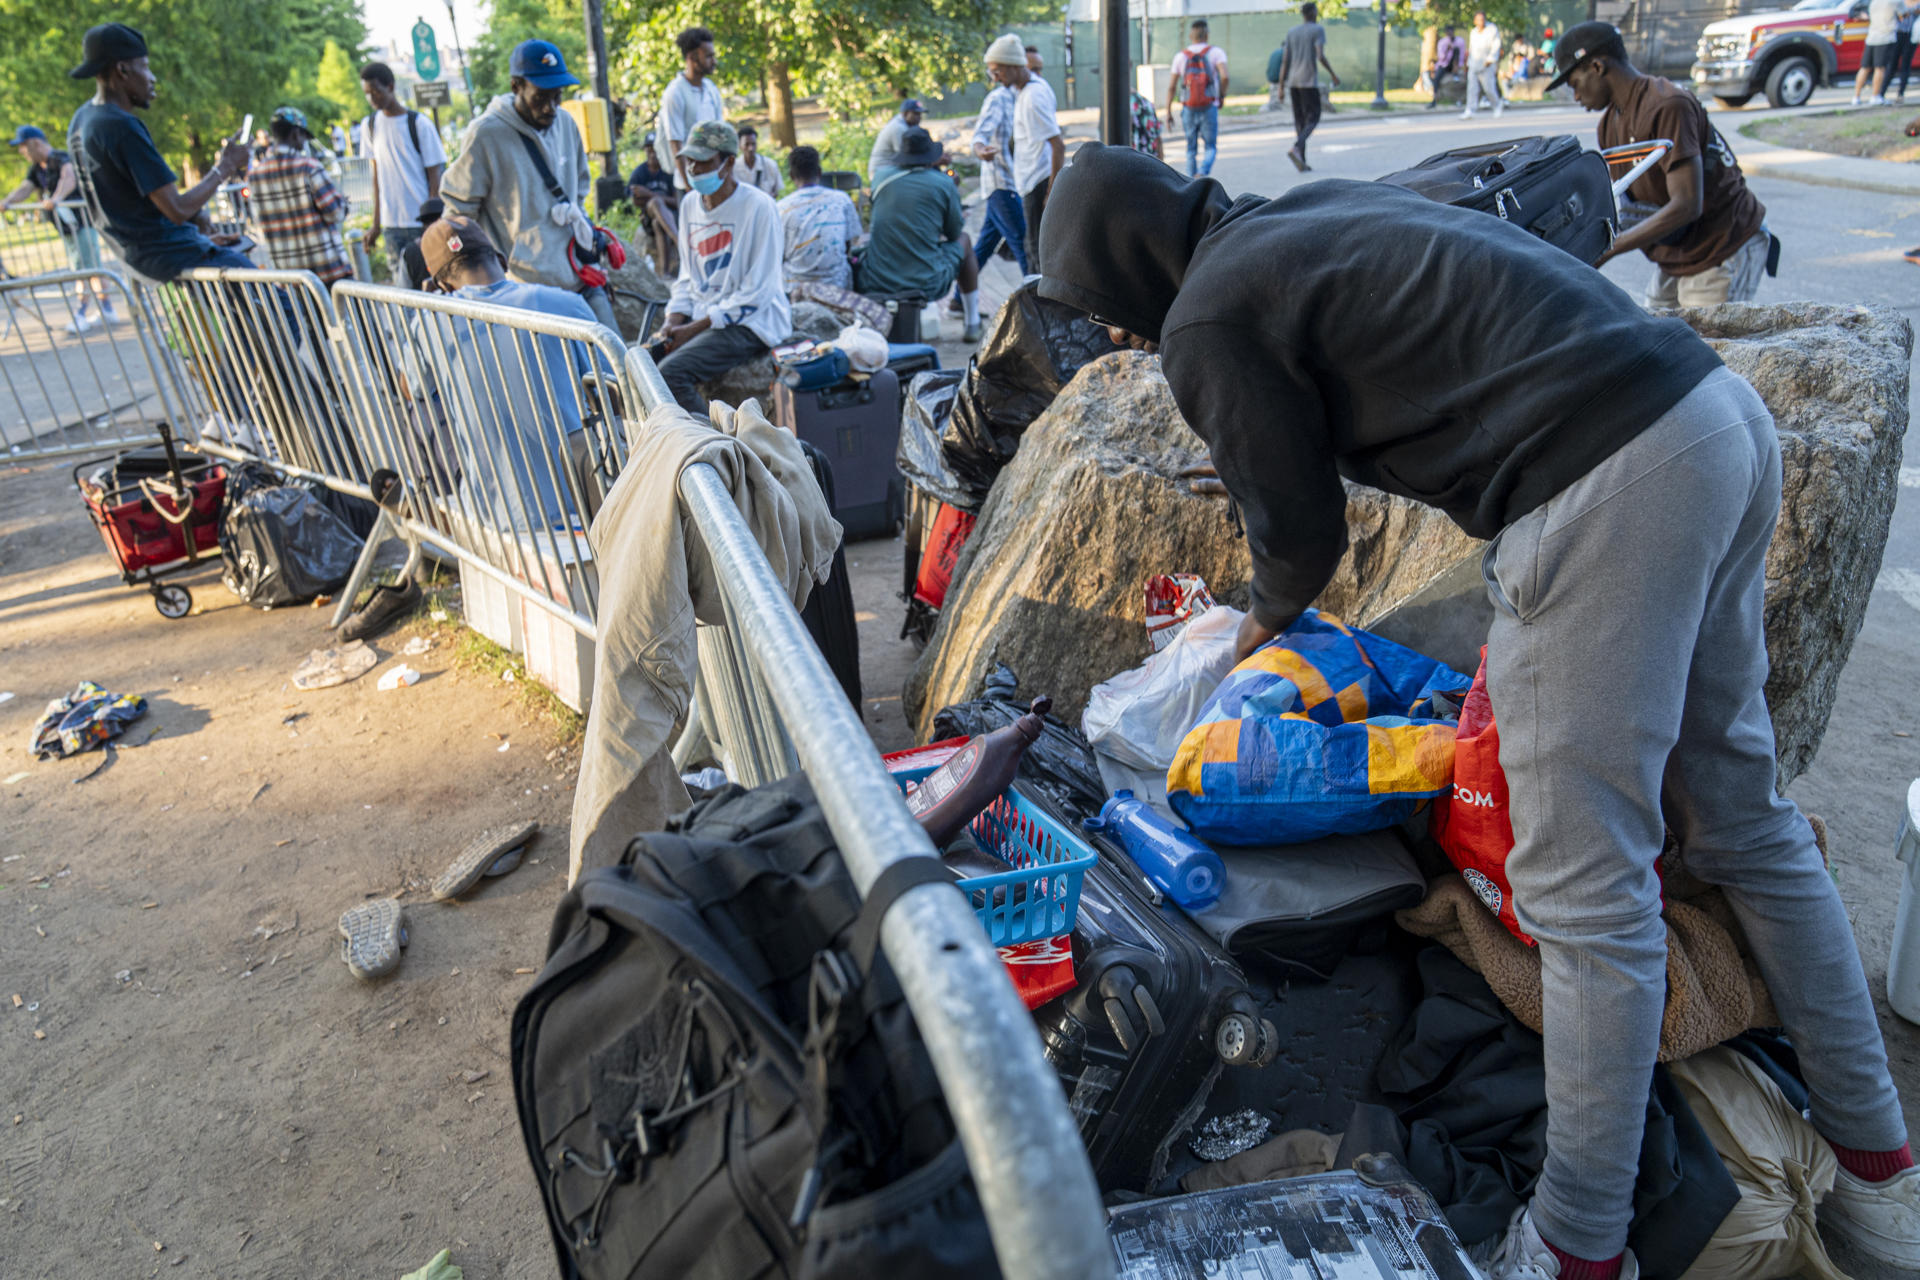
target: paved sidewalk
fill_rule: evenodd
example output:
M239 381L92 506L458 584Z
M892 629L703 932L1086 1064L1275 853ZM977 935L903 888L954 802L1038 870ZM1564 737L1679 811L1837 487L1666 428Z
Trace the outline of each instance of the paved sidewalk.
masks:
M1815 185L1850 189L1900 196L1920 196L1920 165L1838 155L1833 153L1786 147L1769 143L1741 132L1735 146L1742 170L1749 175L1764 175Z

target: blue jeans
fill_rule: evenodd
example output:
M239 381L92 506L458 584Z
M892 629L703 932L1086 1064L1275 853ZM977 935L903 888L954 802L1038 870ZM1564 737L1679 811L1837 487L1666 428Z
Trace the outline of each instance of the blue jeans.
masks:
M1218 105L1199 109L1188 107L1182 108L1182 121L1187 144L1187 169L1190 177L1209 174L1217 154ZM1202 141L1204 144L1204 159L1199 159Z
M976 259L983 269L1003 242L1009 245L1022 276L1031 274L1025 249L1026 225L1020 197L1010 190L1001 189L990 193L986 202L983 224L974 245Z
M382 239L388 263L391 283L402 289L417 289L422 282L413 280L406 271L404 257L406 249L420 240L425 227L416 225L397 228L382 228Z

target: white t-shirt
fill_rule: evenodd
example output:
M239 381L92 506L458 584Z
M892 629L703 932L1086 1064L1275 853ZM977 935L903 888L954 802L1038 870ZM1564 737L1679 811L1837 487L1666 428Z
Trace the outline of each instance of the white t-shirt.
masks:
M1046 81L1034 74L1025 86L1016 93L1013 118L1014 176L1016 193L1025 196L1050 177L1052 169L1052 150L1048 140L1062 134L1057 120L1054 94Z
M668 311L695 319L708 318L714 329L745 326L769 346L786 341L792 325L782 263L784 245L781 218L775 202L762 191L737 182L734 192L715 209L707 209L702 196L691 192L682 199L678 234L681 269L668 304Z
M1497 27L1490 22L1486 26L1472 30L1468 37L1470 69L1480 69L1493 66L1497 63L1502 46L1502 38Z
M677 169L668 141L684 144L694 126L705 120L724 120L724 108L719 90L711 78L706 78L697 86L690 82L683 72L674 77L663 96L657 119L655 148L659 167L674 174L676 187L684 191L689 186Z
M851 272L847 252L864 234L858 211L847 193L819 185L802 187L776 202L784 228L784 271L788 287L807 280L851 289Z
M737 180L757 187L778 201L783 182L777 163L764 153L757 153L755 166L749 169L743 158L736 158L735 175Z
M1899 3L1894 0L1869 0L1869 26L1864 43L1870 46L1894 43L1897 33Z
M416 225L421 204L429 198L425 168L448 163L446 153L430 116L420 115L413 121L417 129L409 131L409 117L376 113L364 119L360 127L363 153L371 156L377 176L380 224L386 228L401 228ZM418 134L419 149L414 147L413 132Z

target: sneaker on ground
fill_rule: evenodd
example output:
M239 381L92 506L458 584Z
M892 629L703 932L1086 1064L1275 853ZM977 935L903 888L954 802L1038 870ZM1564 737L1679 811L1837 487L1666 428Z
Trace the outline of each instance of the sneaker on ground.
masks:
M1838 1171L1833 1188L1819 1206L1818 1216L1825 1229L1877 1260L1902 1268L1908 1273L1920 1272L1920 1168L1910 1168L1881 1183L1869 1183L1842 1169Z
M1856 95L1851 100L1849 105L1853 107L1858 107L1862 105L1862 99Z
M119 314L117 310L109 306L102 309L102 316L106 324L115 326L127 323L127 318Z
M1887 100L1884 96L1876 95L1870 99L1870 105L1875 106L1882 106L1887 105Z
M980 341L982 334L982 324L978 321L965 327L962 336L962 341L967 344L974 344Z
M1471 119L1473 116L1473 111L1469 109L1462 112L1460 118L1465 119Z
M365 640L375 638L421 602L422 594L417 585L410 580L399 586L377 586L368 602L342 624L337 633L342 641Z
M1529 1211L1525 1206L1515 1211L1506 1234L1481 1267L1488 1280L1558 1280L1562 1270L1559 1260L1547 1246L1532 1222ZM1624 1256L1620 1280L1639 1280L1639 1266L1630 1250Z
M1905 260L1916 265L1920 265L1920 246L1907 251L1902 255Z
M72 335L84 334L99 326L99 322L91 315L83 312L75 315L64 328L65 333Z

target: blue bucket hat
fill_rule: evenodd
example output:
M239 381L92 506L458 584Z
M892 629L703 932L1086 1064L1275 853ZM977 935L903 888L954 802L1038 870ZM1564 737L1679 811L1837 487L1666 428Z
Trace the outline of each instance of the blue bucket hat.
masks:
M515 47L510 56L510 75L526 80L537 88L548 89L577 85L581 82L567 70L561 51L551 42L540 40L528 40Z

